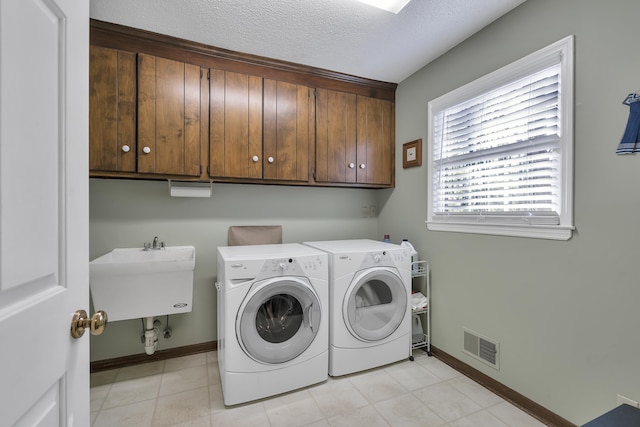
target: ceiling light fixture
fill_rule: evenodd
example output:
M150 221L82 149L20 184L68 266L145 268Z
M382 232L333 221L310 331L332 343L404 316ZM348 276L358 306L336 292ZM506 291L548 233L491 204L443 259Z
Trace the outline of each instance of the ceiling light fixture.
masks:
M361 2L396 14L409 3L410 0L357 0Z

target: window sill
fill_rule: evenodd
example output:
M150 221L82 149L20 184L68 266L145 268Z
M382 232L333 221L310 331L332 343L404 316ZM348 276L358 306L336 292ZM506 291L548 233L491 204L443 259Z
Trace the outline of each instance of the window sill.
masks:
M426 221L427 229L431 231L445 231L467 233L517 237L534 238L556 240L569 240L572 236L573 230L576 228L572 226L544 225L520 225L478 224Z

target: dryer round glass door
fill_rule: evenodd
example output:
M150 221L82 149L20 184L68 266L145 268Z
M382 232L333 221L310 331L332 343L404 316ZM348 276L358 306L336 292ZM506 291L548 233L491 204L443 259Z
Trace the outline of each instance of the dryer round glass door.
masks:
M392 334L401 324L403 320L408 314L408 301L407 286L393 270L385 268L372 268L358 273L354 278L345 296L343 307L343 316L346 327L353 336L363 341L373 342L383 340Z
M275 364L284 363L294 359L304 352L315 339L321 323L321 310L319 298L307 280L295 277L278 277L256 282L248 293L240 307L236 320L236 334L240 345L247 354L255 360L264 363Z

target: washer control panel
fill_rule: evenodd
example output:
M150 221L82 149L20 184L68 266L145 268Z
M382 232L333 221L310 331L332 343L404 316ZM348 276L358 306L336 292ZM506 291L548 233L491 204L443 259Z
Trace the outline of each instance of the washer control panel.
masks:
M268 259L264 263L258 277L263 278L288 275L295 276L304 276L321 277L327 274L327 260L321 256L306 256L304 257L292 257Z

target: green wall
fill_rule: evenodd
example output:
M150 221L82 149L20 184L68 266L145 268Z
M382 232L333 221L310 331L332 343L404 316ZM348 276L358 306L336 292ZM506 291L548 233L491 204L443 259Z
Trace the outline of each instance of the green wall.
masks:
M401 83L396 94L396 189L375 190L215 184L212 199L178 199L167 196L167 183L118 180L90 180L90 255L92 260L116 247L140 246L157 235L169 245L195 245L197 253L193 313L169 317L175 335L169 340L160 339L159 350L215 340L215 247L225 245L228 225L283 224L285 242L332 239L379 238L387 232L397 244L405 236L432 265L432 344L578 425L616 406L616 393L640 402L640 282L637 271L640 236L640 155L619 156L614 153L627 121L629 109L621 103L629 92L640 90L640 59L637 33L640 2L636 0L529 0ZM574 222L577 228L571 241L556 241L427 231L425 224L427 173L426 155L428 101L569 35L575 35L575 139ZM110 324L104 335L91 338L91 359L95 361L143 352L140 321L123 321ZM500 342L500 371L494 369L462 353L463 326ZM420 138L423 142L423 166L402 169L401 144ZM361 206L377 205L379 218L362 218Z
M640 155L619 156L614 153L628 120L629 108L621 103L629 92L640 90L640 62L638 30L639 0L529 0L402 82L398 87L396 102L396 136L398 159L402 144L422 137L424 161L426 157L428 101L569 35L575 35L575 147L574 216L577 229L569 242L427 231L425 224L429 165L404 170L397 164L396 190L377 192L380 233L390 233L394 240L408 236L421 256L429 260L432 267L432 344L576 424L581 424L614 407L618 393L640 402L640 284L638 264L640 249ZM464 326L500 342L500 370L496 370L462 353Z
M158 350L212 341L216 339L216 294L214 285L216 274L216 250L218 246L226 246L228 227L232 225L282 225L284 243L351 238L377 238L377 217L363 217L362 207L375 205L375 190L340 188L314 188L279 186L230 184L214 184L212 198L173 198L169 196L167 182L91 179L90 184L90 259L94 259L118 247L141 247L156 236L168 246L193 245L196 249L193 312L169 316L169 322L174 334L168 341L159 337ZM111 322L101 336L91 336L91 360L96 361L145 352L140 340L143 330L141 320ZM163 324L163 330L166 317L160 317Z

